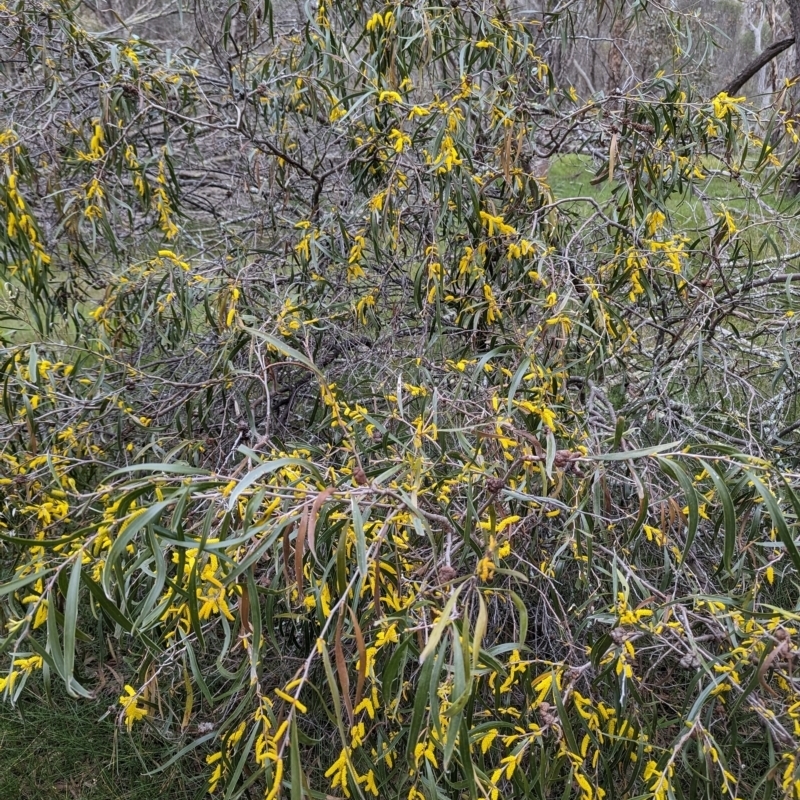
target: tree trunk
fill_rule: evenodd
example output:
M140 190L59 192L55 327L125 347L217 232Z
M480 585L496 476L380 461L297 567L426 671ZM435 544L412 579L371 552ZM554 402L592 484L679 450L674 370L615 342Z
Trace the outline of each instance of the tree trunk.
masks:
M755 59L751 62L721 90L731 96L735 95L749 79L759 72L767 63L773 60L778 55L796 43L794 38L788 38L774 43L767 48Z
M795 76L800 75L800 0L786 0L792 20L792 32L794 35L795 46L794 47L794 66Z
M613 22L611 34L612 41L608 56L608 74L607 89L609 94L614 94L621 91L623 82L622 76L623 66L623 51L622 42L625 30L625 20L621 13ZM800 0L793 0L796 2L800 5Z
M800 75L800 0L786 0L789 7L792 26L792 31L795 41L795 73L794 77L796 81ZM791 90L791 99L794 107L800 106L800 84L796 83Z

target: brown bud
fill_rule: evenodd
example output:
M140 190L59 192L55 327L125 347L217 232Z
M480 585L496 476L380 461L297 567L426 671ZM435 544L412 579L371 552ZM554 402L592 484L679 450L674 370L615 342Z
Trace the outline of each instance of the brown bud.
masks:
M557 723L557 719L553 712L556 708L547 702L542 702L539 706L540 715L545 727L551 727Z
M504 487L504 483L503 479L494 477L492 478L488 478L486 483L488 491L493 494L498 494Z
M364 470L361 466L357 466L353 472L353 478L356 483L360 486L365 486L368 482L367 476Z
M632 630L622 627L617 627L610 632L610 636L613 642L618 646L622 645L627 640L631 638L633 634Z
M686 669L698 669L701 665L700 661L695 653L689 652L684 655L679 662L680 666Z
M554 465L556 468L575 467L575 462L581 458L582 454L580 451L572 451L567 449L557 450L554 457Z
M452 566L446 565L441 565L438 570L438 576L440 583L444 584L451 581L457 577L458 573Z

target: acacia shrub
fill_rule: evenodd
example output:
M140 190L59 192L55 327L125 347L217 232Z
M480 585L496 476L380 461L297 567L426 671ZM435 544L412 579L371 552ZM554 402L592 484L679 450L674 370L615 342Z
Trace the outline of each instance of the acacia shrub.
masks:
M165 762L202 755L212 795L465 797L666 797L800 795L797 754L800 702L791 665L797 648L797 345L794 205L780 191L798 134L781 98L765 113L727 95L699 98L683 61L622 95L583 97L552 74L548 55L570 31L577 5L534 16L509 4L320 3L294 28L265 3L195 10L196 46L183 48L98 29L87 4L24 1L0 7L7 125L2 134L3 374L2 520L4 696L14 703L25 690L60 680L71 694L89 699L101 691L89 656L110 641L125 667L115 694L121 724L166 740ZM564 151L590 153L603 194L555 197L541 165ZM664 15L679 57L690 44L687 18Z

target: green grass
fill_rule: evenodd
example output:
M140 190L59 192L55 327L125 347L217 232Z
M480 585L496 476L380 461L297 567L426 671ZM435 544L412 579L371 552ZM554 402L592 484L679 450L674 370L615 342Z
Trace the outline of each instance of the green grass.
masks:
M595 168L591 156L579 154L565 154L553 158L548 170L548 182L556 199L563 199L571 197L593 197L601 203L611 198L611 191L607 181L593 186L591 181L595 174Z
M746 227L756 221L762 221L743 235L748 238L757 237L753 244L760 244L767 237L792 249L800 247L800 229L791 217L797 214L798 199L785 192L779 196L764 191L759 198L773 209L776 215L784 215L778 224L766 220L770 214L752 199L744 196L741 188L734 180L716 176L699 183L696 190L670 197L666 205L674 230L690 235L709 230L709 222L704 205L697 191L702 192L715 223L717 214L724 207L730 209L739 226ZM564 200L575 197L590 197L602 204L612 200L611 186L606 180L593 186L591 182L597 169L590 155L581 154L566 154L553 159L548 170L548 182L556 199ZM721 164L716 162L707 166L721 168ZM565 204L566 209L572 204Z
M198 765L193 775L187 772L191 765L184 763L149 777L143 773L168 760L171 750L154 734L139 726L132 736L116 725L116 708L102 720L108 708L108 697L101 702L75 701L64 695L55 696L52 705L26 691L16 709L0 703L0 799L5 800L192 800L204 796L206 774Z

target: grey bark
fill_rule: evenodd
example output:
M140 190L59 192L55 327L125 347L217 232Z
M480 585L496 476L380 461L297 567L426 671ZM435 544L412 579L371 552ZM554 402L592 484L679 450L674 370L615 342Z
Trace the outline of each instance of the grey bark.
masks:
M789 7L792 25L792 29L796 46L795 57L795 71L796 75L800 75L800 0L786 0Z

